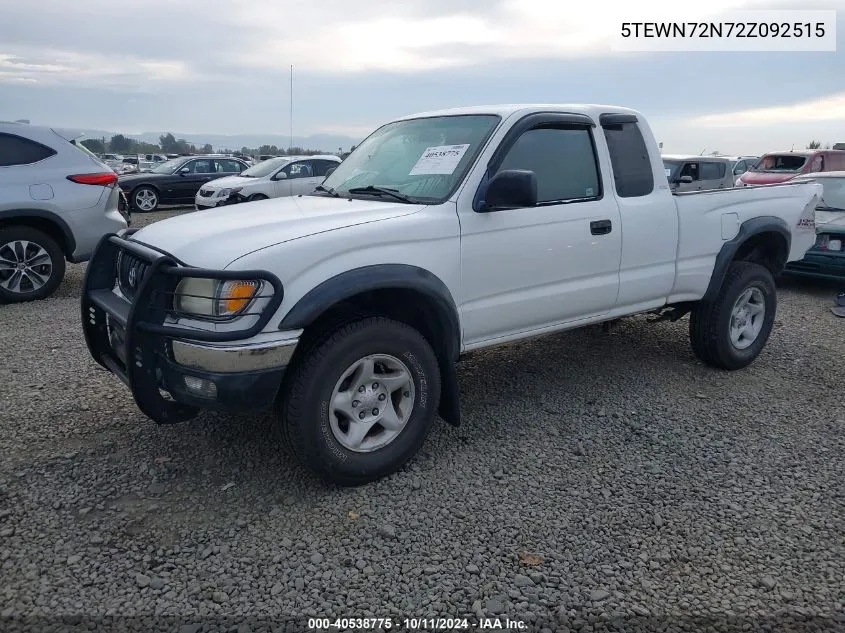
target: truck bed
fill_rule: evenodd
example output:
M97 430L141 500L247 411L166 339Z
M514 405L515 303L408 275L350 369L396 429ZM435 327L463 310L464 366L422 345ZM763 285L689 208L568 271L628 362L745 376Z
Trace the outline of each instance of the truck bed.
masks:
M822 186L817 183L785 183L773 185L678 193L674 195L679 221L678 249L676 283L672 294L675 300L700 298L708 286L717 255L723 244L737 236L741 224L747 220L763 216L781 218L793 235L787 261L801 260L815 242L815 208L822 196Z

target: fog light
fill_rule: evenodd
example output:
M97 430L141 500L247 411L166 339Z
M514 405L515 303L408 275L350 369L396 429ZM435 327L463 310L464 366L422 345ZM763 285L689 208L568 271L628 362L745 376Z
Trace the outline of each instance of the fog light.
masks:
M198 377L185 375L183 378L187 391L198 397L210 399L216 399L217 391L215 383Z

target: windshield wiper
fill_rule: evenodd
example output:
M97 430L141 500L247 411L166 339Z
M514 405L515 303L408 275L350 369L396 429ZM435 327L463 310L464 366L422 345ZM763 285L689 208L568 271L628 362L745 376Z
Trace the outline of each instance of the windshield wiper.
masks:
M341 197L333 188L327 188L321 184L315 187L314 191L320 191L325 192L334 197Z
M414 202L409 197L401 193L397 190L385 187L370 185L363 187L354 187L346 191L351 194L362 193L366 193L386 195L390 196L403 202L410 203Z

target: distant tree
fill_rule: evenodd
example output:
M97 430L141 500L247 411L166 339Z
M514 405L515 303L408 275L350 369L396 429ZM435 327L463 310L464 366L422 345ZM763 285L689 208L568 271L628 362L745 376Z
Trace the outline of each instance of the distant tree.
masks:
M132 140L121 134L118 134L111 137L109 144L109 151L116 153L127 153L132 151Z
M212 145L208 143L206 143L202 148L201 152L206 154L210 154L214 152Z
M180 149L177 141L172 133L168 133L159 137L160 145L162 149L165 153L179 153Z
M810 150L813 150L821 148L821 142L819 141L813 140L808 144L806 148Z
M349 151L349 153L353 152L356 148L357 147L356 145L352 145Z
M99 139L95 139L86 139L81 142L87 149L96 154L101 154L106 152L106 147L104 143Z
M159 145L141 141L133 142L134 145L133 150L134 153L158 153L162 151Z

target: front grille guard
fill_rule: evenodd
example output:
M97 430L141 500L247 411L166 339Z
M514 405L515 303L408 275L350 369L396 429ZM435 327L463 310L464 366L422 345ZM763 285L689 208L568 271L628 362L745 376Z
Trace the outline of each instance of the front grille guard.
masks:
M276 276L266 271L225 271L189 267L170 254L124 238L136 231L124 231L121 236L110 234L101 239L87 267L81 304L83 329L89 352L96 362L117 376L129 387L138 406L146 415L162 425L194 418L199 408L175 402L163 390L161 365L168 362L167 347L169 339L176 338L208 342L224 342L247 339L259 333L271 319L283 299L283 286ZM274 290L261 313L249 313L258 317L251 326L233 331L215 332L164 324L168 317L175 314L172 305L172 297L179 280L184 277L195 277L221 279L255 279L267 282ZM147 265L137 282L131 303L112 292L118 280L116 262L122 251L142 261ZM117 339L118 352L112 344L112 337ZM122 329L122 337L114 333Z

